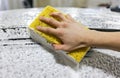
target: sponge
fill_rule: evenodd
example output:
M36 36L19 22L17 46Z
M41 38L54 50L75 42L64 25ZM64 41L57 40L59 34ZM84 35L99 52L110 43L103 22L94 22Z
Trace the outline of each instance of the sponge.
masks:
M90 47L81 48L70 52L60 51L58 51L54 50L54 49L51 44L53 43L60 44L61 44L61 41L56 37L52 35L41 32L36 29L37 26L39 26L52 27L48 25L39 20L40 16L48 17L49 18L53 18L49 15L53 12L60 12L59 10L55 9L56 8L50 6L46 6L40 14L38 14L38 15L29 26L28 29L29 27L30 34L33 39L39 43L40 43L47 47L52 49L56 52L62 56L65 61L66 64L74 68L78 67L79 63L83 58L86 54L90 48Z

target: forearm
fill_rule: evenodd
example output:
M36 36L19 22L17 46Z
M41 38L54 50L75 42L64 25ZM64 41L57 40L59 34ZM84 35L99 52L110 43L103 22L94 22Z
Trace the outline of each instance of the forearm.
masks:
M92 31L92 36L90 38L91 40L88 44L93 47L98 47L111 49L115 50L120 51L120 32L102 32L96 31Z
M93 30L86 30L83 24L76 22L77 21L73 19L70 15L66 15L66 17L61 13L53 13L50 15L54 18L58 17L57 18L61 20L59 21L55 20L55 19L43 17L40 18L41 21L51 26L55 27L56 28L43 27L41 26L37 28L40 31L46 33L52 34L59 38L60 40L61 38L62 44L59 45L55 44L52 46L57 50L64 50L69 51L80 48L89 46L94 47L108 48L111 49L115 50L120 51L120 32L101 32Z

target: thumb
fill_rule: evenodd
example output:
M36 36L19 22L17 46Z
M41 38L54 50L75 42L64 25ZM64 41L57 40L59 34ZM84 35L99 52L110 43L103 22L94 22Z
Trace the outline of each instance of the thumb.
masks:
M68 50L67 46L63 44L53 44L53 47L57 50Z

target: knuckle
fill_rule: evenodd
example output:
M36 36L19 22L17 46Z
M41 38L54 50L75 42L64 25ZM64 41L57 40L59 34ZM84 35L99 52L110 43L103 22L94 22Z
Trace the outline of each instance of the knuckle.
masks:
M65 21L68 23L74 22L73 21L73 20L69 18Z
M47 34L48 33L51 31L49 27L47 27L46 30Z
M49 18L48 21L49 24L52 25L50 24L54 25L55 24L55 20L53 18Z
M48 21L46 22L51 23L51 20L53 19L50 18L46 20Z
M68 25L68 23L66 22L62 22L61 25L63 27L67 27Z
M69 51L69 47L65 47L63 48L65 51Z
M59 36L62 36L63 34L64 33L60 30L58 30L57 33Z
M62 13L58 12L57 15L62 15Z

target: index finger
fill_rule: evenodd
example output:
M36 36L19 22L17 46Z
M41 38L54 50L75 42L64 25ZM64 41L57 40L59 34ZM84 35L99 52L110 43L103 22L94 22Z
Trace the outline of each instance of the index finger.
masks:
M57 35L57 33L56 29L48 27L37 26L37 30L38 30L44 33L49 34Z
M42 17L40 17L40 20L45 23L49 25L54 27L58 27L60 24L60 22L52 18Z

